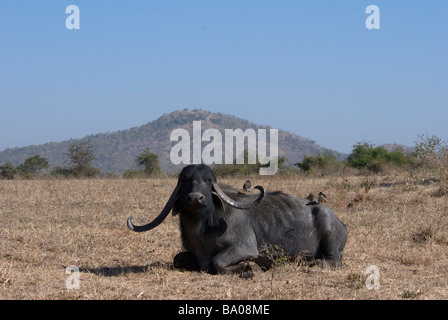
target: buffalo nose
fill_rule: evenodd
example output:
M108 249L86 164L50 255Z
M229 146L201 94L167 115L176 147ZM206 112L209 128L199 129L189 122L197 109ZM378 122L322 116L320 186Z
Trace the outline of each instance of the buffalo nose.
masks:
M201 193L197 192L193 192L188 195L188 200L189 198L190 203L202 203L204 199L204 195Z

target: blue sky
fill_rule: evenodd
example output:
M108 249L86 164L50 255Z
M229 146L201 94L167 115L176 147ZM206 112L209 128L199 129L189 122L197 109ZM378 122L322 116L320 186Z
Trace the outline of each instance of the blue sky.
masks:
M0 149L58 141L138 126L156 119L165 113L186 108L195 108L231 114L254 122L289 131L314 140L322 146L349 153L355 143L365 140L374 144L397 143L412 146L419 133L430 133L448 140L448 1L352 0L333 1L245 0L178 0L166 1L1 0L0 5ZM372 3L380 8L380 30L369 30L365 27L366 7ZM76 4L80 10L80 30L67 30L65 8Z

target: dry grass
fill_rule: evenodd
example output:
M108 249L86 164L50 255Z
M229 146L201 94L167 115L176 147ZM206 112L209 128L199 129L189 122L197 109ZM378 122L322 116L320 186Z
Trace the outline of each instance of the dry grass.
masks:
M267 190L280 190L306 197L311 192L323 191L327 196L327 203L347 226L349 235L344 257L344 268L340 270L309 268L287 263L265 272L257 271L252 279L243 279L236 275L211 275L193 272L182 272L172 269L172 258L181 250L178 217L169 216L166 221L154 230L140 234L130 232L125 225L126 218L132 214L136 223L145 223L160 212L176 183L175 179L127 180L64 180L0 181L0 299L448 299L448 208L447 197L432 197L438 185L425 185L416 180L409 183L407 176L385 176L363 177L353 176L313 178L293 177L252 177L253 184L263 184ZM69 264L80 267L80 289L66 289L66 268ZM370 275L365 273L369 265L376 265L380 270L379 289L367 289L365 282ZM221 179L220 182L240 188L246 177L239 179Z

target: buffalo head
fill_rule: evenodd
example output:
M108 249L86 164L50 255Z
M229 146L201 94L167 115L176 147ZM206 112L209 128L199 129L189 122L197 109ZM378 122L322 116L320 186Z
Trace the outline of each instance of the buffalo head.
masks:
M220 207L224 211L224 203L232 207L239 209L249 209L253 208L261 202L265 195L264 187L258 186L254 187L261 192L258 198L252 202L239 202L232 199L218 186L216 177L211 168L205 165L191 165L184 168L181 172L176 186L169 199L159 215L151 222L142 226L137 226L131 223L132 216L127 219L127 224L128 228L136 232L141 232L150 230L158 226L167 216L172 209L173 216L180 212L190 215L198 215L210 214L216 207Z

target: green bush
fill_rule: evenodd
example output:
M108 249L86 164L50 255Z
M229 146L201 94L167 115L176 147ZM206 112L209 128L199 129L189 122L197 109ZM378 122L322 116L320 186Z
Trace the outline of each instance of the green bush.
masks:
M18 166L18 173L23 177L28 179L37 177L40 171L41 171L48 168L49 164L47 159L38 155L36 155L25 159L24 163Z
M333 155L329 154L325 154L321 155L318 155L310 157L309 156L305 156L302 162L293 164L304 172L309 173L313 173L328 174L339 170L343 165L343 163L337 160Z
M10 164L11 163L7 163L1 166L0 167L0 177L1 179L5 179L12 180L17 172L17 168Z
M147 178L148 176L143 170L135 169L132 168L130 169L125 170L122 177L126 179L132 179L141 178L139 179Z
M236 160L234 159L234 163L230 164L216 164L213 166L213 170L216 176L222 176L220 177L229 176L252 175L259 175L259 169L263 167L269 167L270 163L263 165L257 160L255 164L248 164L248 152L246 149L244 152L244 164L235 164ZM278 168L280 173L286 159L279 156L278 161Z
M392 152L387 151L384 147L375 147L371 144L365 142L363 143L357 143L354 147L352 153L348 157L347 164L355 168L360 169L366 168L370 171L377 173L383 171L386 166L394 166L401 167L412 164L412 160L410 156L406 156L403 152L396 151Z
M51 175L58 178L60 177L65 178L97 178L100 174L100 170L91 166L82 167L82 168L76 166L68 167L58 167L60 166L56 167L51 171Z

